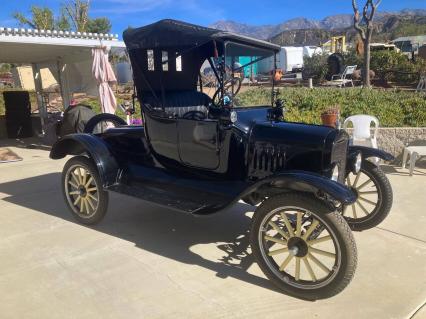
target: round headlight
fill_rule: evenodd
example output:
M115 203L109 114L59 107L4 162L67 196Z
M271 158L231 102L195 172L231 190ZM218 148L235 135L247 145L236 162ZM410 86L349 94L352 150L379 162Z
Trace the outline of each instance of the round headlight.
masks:
M360 153L359 153L356 158L354 165L354 173L357 174L358 174L361 168L362 162L362 157Z
M336 182L338 181L339 173L339 167L340 166L336 165L335 166L332 173L331 180L335 181Z
M234 123L236 122L238 118L237 117L237 112L233 111L230 113L230 120L233 124Z

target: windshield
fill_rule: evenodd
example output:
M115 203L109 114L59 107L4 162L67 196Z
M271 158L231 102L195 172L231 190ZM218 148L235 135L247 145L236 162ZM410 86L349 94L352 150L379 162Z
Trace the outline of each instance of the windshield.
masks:
M270 78L265 79L270 82L271 75L274 68L274 51L262 48L231 42L225 42L225 56L215 58L208 60L204 63L200 73L202 81L204 92L214 99L216 105L224 105L228 107L249 106L253 106L239 99L239 95L244 92L251 89L259 84L265 76ZM222 95L220 82L218 78L223 72L223 98Z
M265 82L271 83L271 76L275 67L275 56L274 51L230 42L228 42L225 47L226 59L225 57L226 64L231 70L231 76L233 85L227 90L232 97L232 107L251 106L259 105L255 99L245 99L244 96L248 93L242 94L244 93ZM241 81L241 86L239 86L239 81Z

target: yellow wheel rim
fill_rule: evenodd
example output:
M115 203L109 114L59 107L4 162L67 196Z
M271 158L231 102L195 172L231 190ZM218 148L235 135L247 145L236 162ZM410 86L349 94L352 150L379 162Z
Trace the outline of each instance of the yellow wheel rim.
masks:
M96 213L99 203L99 198L98 185L88 169L80 165L75 165L70 167L66 174L65 183L65 192L69 203L74 212L81 217L88 218L92 216Z
M325 224L320 216L316 216L304 209L296 207L282 207L270 212L263 220L259 237L259 241L262 255L270 268L275 274L288 284L298 287L309 288L316 288L325 285L333 279L336 274L340 264L341 256L338 243L335 234Z

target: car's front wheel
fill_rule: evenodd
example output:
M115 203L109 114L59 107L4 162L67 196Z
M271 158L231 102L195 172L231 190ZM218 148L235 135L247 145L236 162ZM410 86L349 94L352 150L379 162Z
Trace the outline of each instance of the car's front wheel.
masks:
M62 190L66 203L75 219L82 224L91 225L95 224L101 221L105 215L108 205L108 193L103 189L100 177L95 165L92 160L84 156L77 156L70 159L65 165L62 174Z
M346 179L346 185L351 188L358 198L352 205L343 207L343 215L347 221L352 230L356 231L360 231L372 228L380 224L388 215L392 206L393 198L393 192L389 181L384 173L379 167L367 160L364 160L359 173L355 175L351 172Z
M350 282L354 274L357 261L357 254L355 242L351 231L343 217L337 213L332 211L323 202L308 194L300 193L288 193L267 198L258 208L255 213L251 229L251 245L253 253L261 269L265 274L278 288L291 295L306 299L321 299L331 297L342 291Z

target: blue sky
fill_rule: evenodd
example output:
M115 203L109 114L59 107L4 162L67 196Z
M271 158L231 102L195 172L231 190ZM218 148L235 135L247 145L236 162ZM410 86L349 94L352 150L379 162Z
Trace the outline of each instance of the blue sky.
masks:
M303 16L309 18L320 19L326 16L341 13L352 13L351 0L225 0L91 0L91 16L96 17L105 16L109 17L113 25L113 32L121 35L122 31L129 26L138 27L163 18L173 18L203 25L207 25L218 20L224 19L257 25L264 24L275 24L289 19ZM31 5L48 6L58 11L63 0L0 0L0 26L17 27L16 23L11 17L13 12L17 10L27 13ZM380 11L395 11L405 8L415 8L426 9L426 0L383 0L380 7ZM361 4L366 0L358 0Z

